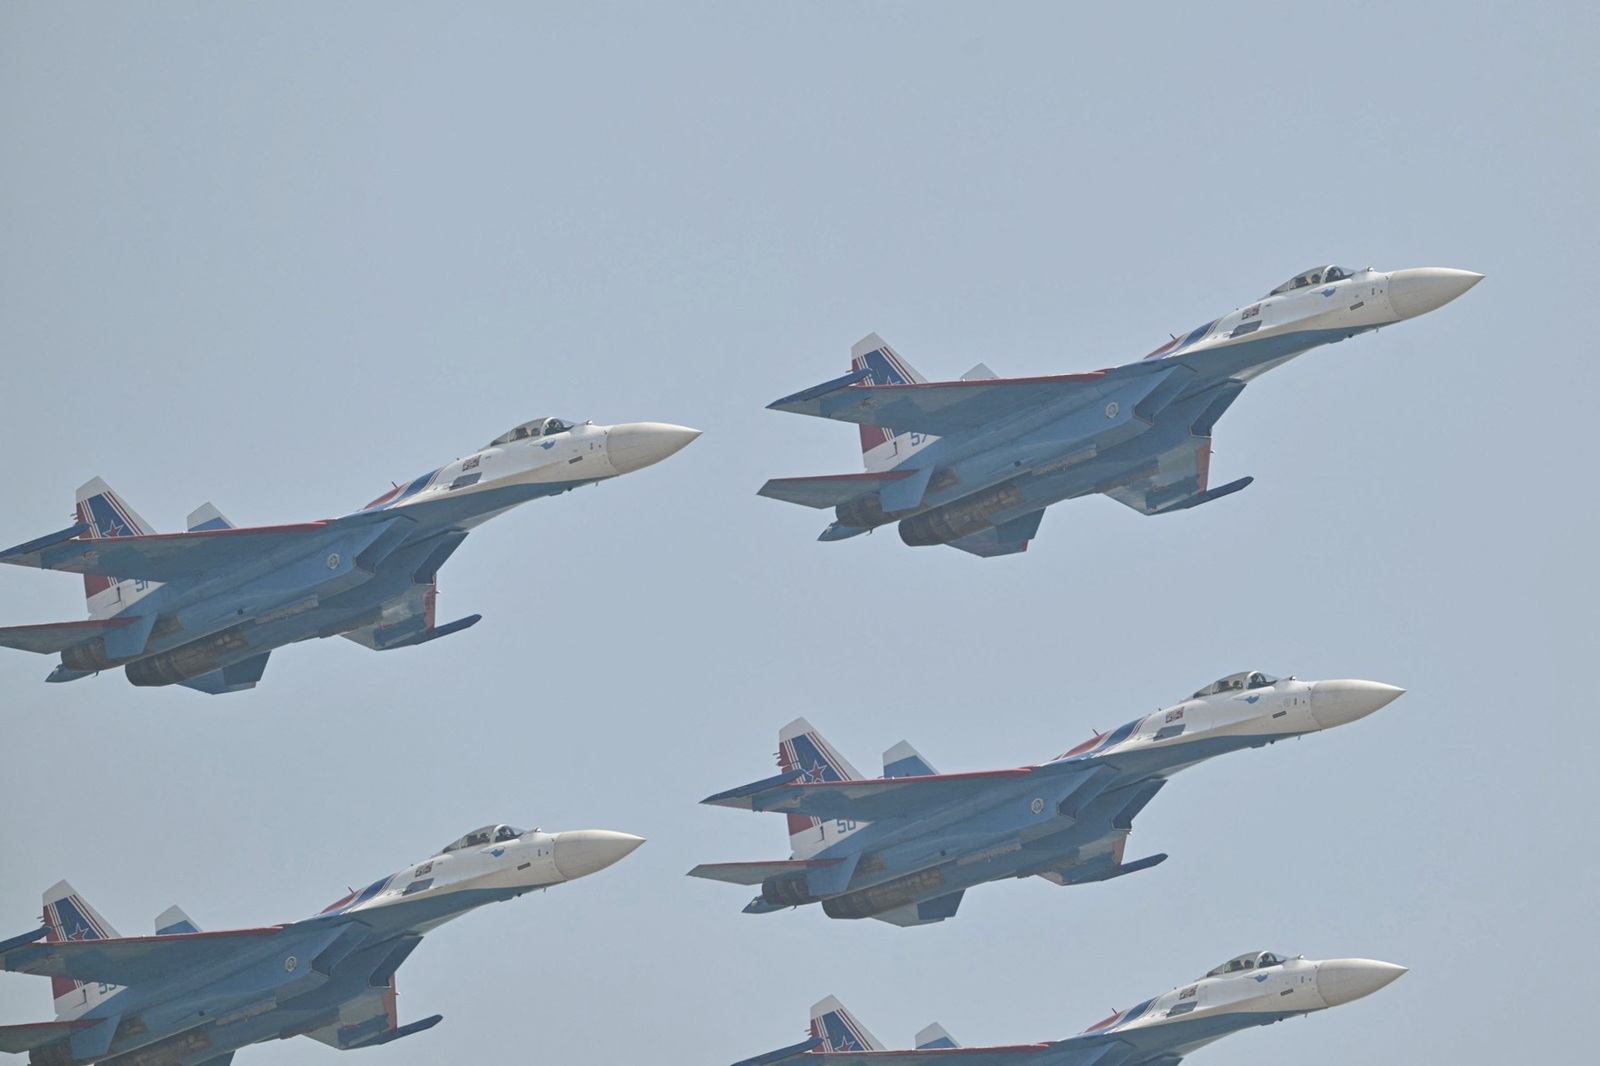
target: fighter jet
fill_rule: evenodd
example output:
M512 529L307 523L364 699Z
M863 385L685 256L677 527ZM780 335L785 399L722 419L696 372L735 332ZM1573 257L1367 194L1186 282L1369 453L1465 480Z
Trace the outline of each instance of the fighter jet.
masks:
M482 616L474 614L440 625L435 619L438 570L476 526L522 503L639 470L671 456L699 436L699 430L661 423L628 423L608 427L541 417L503 433L472 454L395 487L349 516L303 524L236 528L209 502L190 515L186 534L158 534L98 477L78 489L75 525L0 553L0 562L83 574L89 621L0 628L0 646L62 656L47 682L71 681L120 665L134 686L179 685L216 695L250 689L260 680L272 649L309 638L339 635L377 651L418 645L471 627Z
M1036 533L1046 506L1099 492L1149 516L1190 508L1241 490L1254 480L1247 476L1213 488L1210 482L1212 429L1252 378L1316 346L1339 341L1435 310L1470 289L1483 275L1449 268L1349 271L1331 264L1301 272L1249 305L1173 338L1137 362L1087 373L1004 379L980 363L957 381L929 382L874 333L853 346L851 373L771 403L770 408L859 424L865 473L770 479L759 494L815 508L834 508L836 519L818 539L838 541L895 521L905 545L947 544L983 558L1022 552Z
M395 972L429 931L471 910L595 873L619 861L644 842L639 837L604 829L549 833L491 824L462 836L434 856L346 895L312 918L281 925L203 933L175 906L155 919L156 936L121 937L63 880L44 893L43 928L0 943L3 970L51 977L57 1013L54 1021L0 1027L0 1051L29 1054L35 1066L63 1066L106 1061L125 1066L227 1066L236 1050L254 1043L305 1035L341 1050L382 1044L433 1027L440 1015L401 1025L396 1014Z
M779 775L708 797L705 804L786 814L792 854L787 861L702 864L689 875L761 888L743 912L759 914L819 902L830 919L874 918L904 927L937 922L954 916L966 889L988 881L1035 876L1061 886L1106 880L1156 866L1166 854L1123 861L1133 819L1177 771L1222 754L1351 723L1376 711L1403 694L1400 688L1362 680L1301 681L1251 672L1228 675L1179 703L1097 735L1050 762L1014 769L941 775L904 740L885 752L883 777L867 781L803 718L780 730Z
M1377 992L1408 971L1392 963L1362 959L1306 960L1302 955L1289 960L1266 950L1241 955L1207 972L1202 978L1115 1013L1071 1038L1034 1044L963 1048L937 1022L917 1033L915 1051L887 1051L834 996L812 1007L809 1040L740 1062L735 1066L775 1066L782 1063L819 1063L826 1059L829 1066L916 1066L947 1061L976 1066L1172 1066L1196 1049L1239 1031L1341 1005Z

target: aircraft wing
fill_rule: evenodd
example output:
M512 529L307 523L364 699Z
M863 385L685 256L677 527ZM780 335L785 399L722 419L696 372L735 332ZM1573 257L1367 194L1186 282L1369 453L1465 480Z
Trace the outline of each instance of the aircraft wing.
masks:
M267 941L278 938L304 956L303 943L337 936L341 923L323 923L327 930L314 934L293 925L157 936L35 943L0 952L0 967L7 971L118 985L132 985L186 973L232 958L261 953Z
M303 524L226 529L80 540L72 529L0 552L0 563L110 577L166 582L267 556L285 549L308 550L313 543L311 538L335 524L332 520Z
M1103 370L1089 373L1037 377L888 385L858 386L866 371L848 375L768 404L770 409L939 436L979 429L1019 411L1048 404L1085 405L1098 402L1105 396L1100 384L1113 371ZM1118 368L1118 384L1130 374L1153 373L1163 369L1147 365Z
M844 818L868 822L917 814L945 804L967 800L981 800L998 785L1039 771L1029 767L999 771L808 783L793 780L795 775L783 775L706 798L703 803L759 811L772 811L808 815L828 819Z
M53 654L93 640L112 630L138 621L132 617L124 617L23 626L0 627L0 646L46 654Z
M890 483L912 477L917 471L909 470L769 479L758 492L758 495L816 508L829 508L880 490Z
M760 885L768 878L800 873L839 864L842 859L825 859L821 860L785 860L700 864L689 871L688 876L743 885Z
M61 1020L4 1026L0 1026L0 1052L22 1054L55 1042L69 1039L75 1029L91 1027L100 1023L101 1018L83 1018L72 1020Z

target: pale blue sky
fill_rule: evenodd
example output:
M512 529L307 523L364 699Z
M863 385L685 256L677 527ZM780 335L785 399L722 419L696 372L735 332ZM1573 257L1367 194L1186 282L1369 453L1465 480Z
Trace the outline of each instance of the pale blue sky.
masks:
M1413 972L1373 999L1199 1052L1195 1063L1571 1060L1588 1052L1596 946L1596 496L1589 429L1599 380L1587 316L1596 284L1599 18L1593 5L1287 4L1222 7L842 5L548 8L355 4L7 5L0 12L0 453L8 470L0 543L16 543L65 525L75 485L100 474L166 531L208 498L242 525L337 515L533 416L684 422L706 435L660 468L516 511L477 532L442 574L441 612L486 616L469 634L381 657L337 639L277 652L258 691L226 698L130 687L119 674L45 687L46 658L1 653L0 934L29 929L43 887L67 876L126 934L175 901L212 929L299 918L486 821L631 830L651 843L595 879L477 913L434 934L399 975L403 1018L443 1012L442 1027L367 1055L392 1066L450 1059L719 1065L799 1039L810 1002L834 992L892 1046L935 1018L966 1044L1059 1038L1247 949L1389 958ZM1028 554L989 562L879 536L817 545L825 516L753 496L765 477L851 471L859 463L853 429L762 410L770 400L844 372L850 343L876 329L930 377L955 377L980 358L1002 374L1065 372L1124 362L1324 261L1477 269L1487 281L1437 314L1311 354L1255 383L1218 426L1214 476L1258 481L1217 506L1151 520L1099 498L1053 508ZM904 736L946 771L1036 762L1238 668L1366 679L1407 686L1407 697L1351 728L1210 763L1177 779L1139 819L1129 854L1172 853L1158 870L1075 890L1030 880L975 889L954 921L924 930L828 921L815 909L749 918L742 890L683 878L693 863L783 856L783 820L695 806L701 796L769 774L778 726L805 713L861 768ZM3 568L0 625L71 619L83 613L77 578ZM48 1018L48 982L0 974L0 1024ZM336 1052L305 1040L247 1050L249 1065L335 1061Z

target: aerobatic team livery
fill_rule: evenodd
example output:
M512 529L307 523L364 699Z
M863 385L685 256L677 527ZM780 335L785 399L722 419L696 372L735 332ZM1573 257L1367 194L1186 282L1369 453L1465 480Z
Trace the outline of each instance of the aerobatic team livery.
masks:
M1176 772L1208 758L1350 723L1377 711L1404 693L1399 687L1359 680L1300 681L1252 672L1230 675L1197 692L1189 699L1092 738L1056 759L1032 767L941 775L904 741L884 753L884 777L865 780L802 718L780 731L779 775L704 799L705 804L786 814L792 852L789 860L701 864L690 875L761 888L744 912L765 913L817 902L831 919L873 918L908 927L954 917L967 887L1000 879L1038 876L1059 886L1106 880L1157 865L1165 853L1124 862L1124 848L1135 817Z
M340 635L376 651L411 646L466 629L481 618L475 614L439 626L434 619L438 570L476 526L522 503L638 470L671 456L699 436L699 430L659 423L628 423L608 427L544 417L519 425L472 454L395 488L343 518L293 525L235 528L209 503L192 513L185 533L157 534L98 477L78 490L75 525L0 553L0 562L82 574L89 611L88 621L0 628L0 646L62 657L46 681L71 681L120 665L135 686L178 685L214 694L251 689L261 678L271 650L303 639Z
M341 1050L378 1045L430 1028L441 1020L439 1014L401 1026L396 1013L395 974L428 931L475 908L586 876L620 861L644 841L638 837L605 829L548 833L493 824L464 835L434 856L350 894L309 919L278 926L203 932L176 906L155 919L155 936L122 938L64 881L45 891L42 928L0 943L2 969L52 978L56 1020L0 1027L0 1052L28 1053L34 1066L65 1066L106 1061L122 1066L228 1066L235 1050L253 1043L305 1035Z
M812 1007L809 1040L739 1062L736 1066L819 1063L829 1066L925 1066L948 1061L966 1066L1173 1066L1192 1051L1238 1031L1345 1004L1376 992L1407 972L1403 966L1368 959L1305 960L1262 951L1237 956L1192 982L1118 1012L1071 1038L1035 1044L962 1048L937 1022L918 1033L914 1051L887 1051L836 998L830 997Z
M1257 301L1169 341L1137 362L1089 373L1002 379L981 363L957 381L928 382L874 333L853 347L851 373L770 404L775 409L859 424L865 473L770 479L759 494L815 508L834 508L836 519L818 538L827 541L849 538L895 521L907 546L946 544L983 557L1023 552L1038 529L1045 507L1066 499L1102 493L1149 516L1189 508L1241 490L1253 480L1247 476L1214 488L1210 484L1212 427L1254 377L1308 350L1427 313L1460 296L1483 278L1477 273L1447 268L1348 271L1332 265L1303 271Z

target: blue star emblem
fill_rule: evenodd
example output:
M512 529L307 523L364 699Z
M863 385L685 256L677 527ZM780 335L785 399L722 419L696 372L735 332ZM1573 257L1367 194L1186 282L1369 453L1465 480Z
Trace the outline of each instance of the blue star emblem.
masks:
M820 783L826 780L825 776L828 769L827 765L819 762L809 768L802 771L802 781L806 783Z
M94 938L92 935L80 922L67 937L67 941L80 941Z

